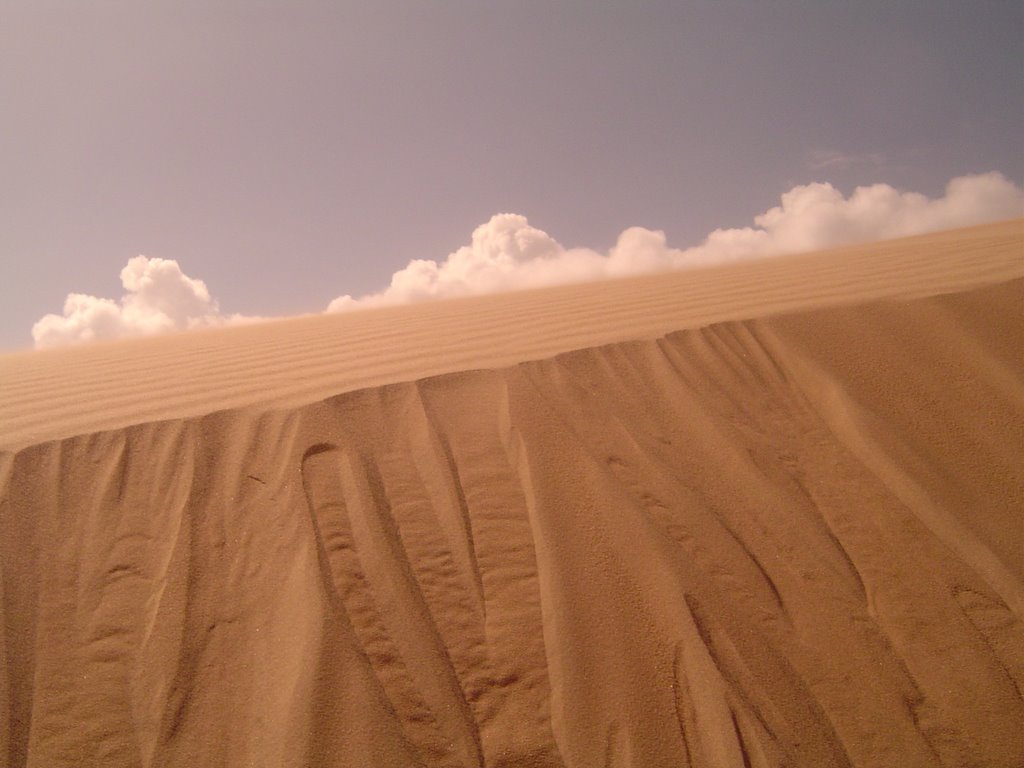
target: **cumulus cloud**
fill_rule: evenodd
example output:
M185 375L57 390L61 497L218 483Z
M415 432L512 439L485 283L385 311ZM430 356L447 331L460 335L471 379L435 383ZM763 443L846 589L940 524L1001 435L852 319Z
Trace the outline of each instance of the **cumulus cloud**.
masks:
M714 230L700 246L686 250L679 265L720 262L753 256L795 252L904 236L1004 219L1024 215L1024 191L998 173L957 177L947 184L944 196L934 199L915 192L901 192L885 183L859 187L847 198L829 183L815 183L796 187L782 195L781 204L755 217L753 227Z
M439 263L433 260L417 259L393 274L388 288L379 293L357 299L346 295L332 301L327 311L336 311L350 307L400 303L425 299L467 295L543 285L567 280L592 278L600 274L602 259L590 250L569 251L546 233L529 225L526 217L516 214L504 213L495 215L485 224L475 228L469 245L461 247Z
M217 303L211 296L204 282L184 274L175 260L138 256L129 260L119 275L125 292L119 301L78 293L69 294L65 301L62 315L48 314L34 324L32 333L36 348L45 348L96 340L111 339L221 324L231 319L220 314Z
M780 204L755 217L753 226L712 231L700 245L681 250L668 246L664 232L637 227L624 230L611 250L604 254L585 248L567 248L519 214L499 213L473 232L470 244L459 248L441 261L417 259L393 275L388 288L360 298L344 295L329 303L328 312L436 298L461 296L722 263L742 259L811 250L953 228L1024 215L1024 191L997 172L955 178L948 183L944 195L934 199L918 193L904 192L884 183L858 187L847 197L828 182L796 186L781 196Z
M752 226L713 230L701 244L683 250L669 246L664 232L634 226L623 231L612 248L604 253L586 248L568 248L518 214L499 213L473 231L470 241L442 260L416 259L391 276L390 284L379 292L357 298L344 294L328 304L327 312L440 298L472 295L699 266L917 234L1024 215L1024 191L997 172L953 178L941 197L933 198L881 184L857 187L848 197L829 183L813 183L794 187L782 195L778 205L755 217ZM125 293L117 300L76 293L67 296L62 313L45 315L31 330L37 348L257 320L261 318L222 314L203 281L184 274L175 260L139 256L130 260L120 274Z

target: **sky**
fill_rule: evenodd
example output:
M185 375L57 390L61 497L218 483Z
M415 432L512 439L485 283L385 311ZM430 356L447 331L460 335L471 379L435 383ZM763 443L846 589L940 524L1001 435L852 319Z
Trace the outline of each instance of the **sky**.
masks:
M559 2L414 2L214 1L139 2L0 0L0 350L231 321L245 316L278 316L619 274L826 245L1024 214L1024 5L1018 2L856 2Z

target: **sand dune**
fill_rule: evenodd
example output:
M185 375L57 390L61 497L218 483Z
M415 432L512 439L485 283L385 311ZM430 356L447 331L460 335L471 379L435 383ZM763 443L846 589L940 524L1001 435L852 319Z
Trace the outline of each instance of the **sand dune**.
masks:
M15 766L554 766L569 768L681 766L1020 766L1024 759L1024 224L1018 221L761 263L0 358L0 763Z
M744 263L732 266L348 313L67 349L0 355L0 448L15 448L36 442L153 420L195 416L228 408L302 405L347 391L470 369L497 368L577 349L639 339L653 339L674 331L813 308L852 304L880 298L924 296L1024 277L1024 221L1020 220L831 251Z

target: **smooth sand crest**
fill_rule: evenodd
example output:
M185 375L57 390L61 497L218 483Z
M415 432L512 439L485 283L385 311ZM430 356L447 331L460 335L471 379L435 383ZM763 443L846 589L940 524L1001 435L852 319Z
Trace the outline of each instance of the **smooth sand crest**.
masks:
M469 369L496 368L614 342L656 338L672 331L814 308L864 302L880 298L925 296L1024 276L1024 219L817 253L758 260L718 268L696 269L617 280L313 317L52 350L0 355L0 449L162 419L196 416L228 408L302 405L347 391Z
M12 766L548 766L612 768L659 766L1020 766L1024 756L1024 223L1019 221L753 264L1 358L0 375L0 764Z

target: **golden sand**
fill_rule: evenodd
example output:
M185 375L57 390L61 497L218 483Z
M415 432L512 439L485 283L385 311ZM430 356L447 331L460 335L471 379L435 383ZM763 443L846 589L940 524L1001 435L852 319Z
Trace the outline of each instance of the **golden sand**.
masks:
M863 246L710 269L0 357L0 765L20 766L458 766L604 768L675 766L1021 766L1024 751L1024 220Z

